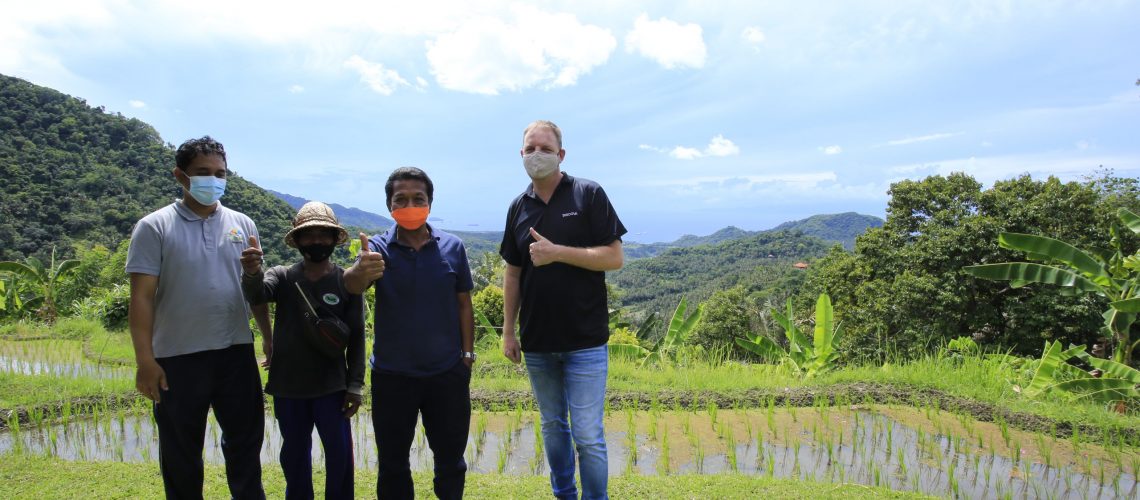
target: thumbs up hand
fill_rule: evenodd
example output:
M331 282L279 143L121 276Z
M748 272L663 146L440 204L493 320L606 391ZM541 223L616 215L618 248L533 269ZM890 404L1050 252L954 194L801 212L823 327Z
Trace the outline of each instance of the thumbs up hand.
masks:
M263 259L263 252L256 236L248 236L249 247L243 250L240 258L242 265L244 274L251 276L255 276L261 272L261 266Z
M541 235L532 227L529 231L531 236L535 241L529 245L529 251L533 265L537 267L545 265L556 261L557 257L556 253L559 247L551 242Z
M373 252L369 249L368 238L364 233L359 233L361 248L359 256L359 260L356 265L364 278L370 283L379 279L383 276L385 265L382 254L378 252Z

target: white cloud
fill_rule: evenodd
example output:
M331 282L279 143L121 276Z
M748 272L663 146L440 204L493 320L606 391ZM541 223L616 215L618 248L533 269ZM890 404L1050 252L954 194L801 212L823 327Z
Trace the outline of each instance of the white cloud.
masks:
M703 40L701 26L694 23L682 25L665 17L652 22L646 14L641 14L635 21L633 30L625 37L626 50L654 60L666 69L682 67L699 68L703 67L707 54L706 46Z
M427 88L429 85L428 81L422 77L418 76L415 79L417 89L423 90Z
M702 150L695 148L683 146L676 146L671 149L661 148L646 144L641 144L637 147L642 150L647 150L670 155L674 158L684 160L690 160L703 157L723 157L737 155L740 153L740 148L730 140L723 137L723 135L718 134L712 138L707 146Z
M740 153L739 147L729 140L718 134L717 136L713 137L705 151L705 155L719 157L735 155Z
M591 72L593 68L606 62L616 46L616 40L608 29L580 23L575 15L564 13L547 13L531 6L517 5L511 8L513 17L474 17L462 23L455 29L427 42L427 57L432 73L441 87L464 92L492 95L505 91L516 91L532 87L554 88L575 85L580 77Z
M1054 152L959 158L893 166L884 169L885 173L897 175L891 182L907 178L924 177L930 175L947 175L954 172L963 172L986 184L1024 174L1029 174L1036 178L1054 176L1066 181L1077 180L1091 173L1100 166L1114 168L1118 175L1140 175L1140 156L1091 156L1071 150L1067 152Z
M144 101L138 100L130 100L129 103L130 107L138 109L138 108L142 108L146 107L146 103Z
M1088 149L1093 146L1092 145L1088 140L1080 140L1075 143L1076 148L1083 151Z
M766 41L766 36L758 27L750 26L743 30L742 34L742 38L749 43L753 45L758 45Z
M294 94L301 93L305 91L304 87L298 84L293 84L295 85L291 85L288 89L289 92Z
M703 156L702 152L696 149L687 147L677 146L671 150L669 154L675 158L685 160L691 160Z
M383 95L390 95L400 86L409 86L408 82L400 76L397 71L386 68L380 63L369 62L357 55L354 55L344 62L344 66L357 72L360 76L360 80L365 83L374 91Z
M842 148L838 145L830 145L832 146L820 147L817 149L827 155L834 155L838 154L842 152Z
M892 146L904 145L921 142L944 139L957 136L962 135L962 132L958 132L954 133L937 133L920 136L888 141L886 144Z

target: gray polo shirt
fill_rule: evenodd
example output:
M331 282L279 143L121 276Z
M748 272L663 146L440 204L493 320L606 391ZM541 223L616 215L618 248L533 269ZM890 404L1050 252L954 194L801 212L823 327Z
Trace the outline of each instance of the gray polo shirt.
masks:
M154 356L160 358L225 348L235 344L252 344L248 307L241 290L241 253L248 245L248 236L258 236L254 222L242 213L225 208L219 203L215 212L204 219L183 205L180 200L143 217L136 225L131 238L126 265L126 272L158 276L153 336Z

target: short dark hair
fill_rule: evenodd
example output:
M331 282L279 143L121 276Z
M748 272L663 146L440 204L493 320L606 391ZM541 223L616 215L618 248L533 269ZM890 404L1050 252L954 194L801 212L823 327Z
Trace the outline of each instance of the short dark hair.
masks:
M403 180L417 180L424 183L429 205L432 205L434 189L432 181L425 172L416 167L400 167L393 171L390 175L385 185L386 203L385 207L391 209L391 201L393 194L395 181Z
M200 138L187 140L178 147L176 154L176 167L181 170L185 171L188 166L200 155L215 155L220 156L224 163L226 160L226 154L223 145L207 135Z

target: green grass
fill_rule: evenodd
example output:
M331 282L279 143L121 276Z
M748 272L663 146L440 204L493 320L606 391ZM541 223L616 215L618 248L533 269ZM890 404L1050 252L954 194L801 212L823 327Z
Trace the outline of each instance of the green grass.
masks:
M133 371L130 378L107 380L96 380L85 378L35 376L0 373L0 409L7 409L48 404L81 398L125 396L136 396Z
M73 462L37 457L9 456L0 456L0 498L162 498L163 492L157 463L134 464L111 462ZM854 498L930 498L921 495L859 485L773 479L762 477L726 474L720 475L632 476L610 476L609 493L612 498ZM480 499L524 498L551 498L547 476L522 476L487 474L467 474L465 498ZM228 497L223 466L207 465L204 492L206 498ZM264 466L263 482L268 498L284 498L284 480L277 466ZM376 478L375 471L357 469L354 489L358 498L373 498ZM430 473L414 473L417 497L432 498ZM320 496L324 474L317 472L314 479L315 489Z

